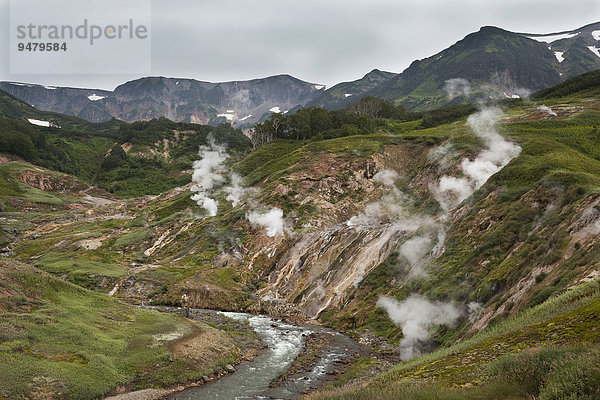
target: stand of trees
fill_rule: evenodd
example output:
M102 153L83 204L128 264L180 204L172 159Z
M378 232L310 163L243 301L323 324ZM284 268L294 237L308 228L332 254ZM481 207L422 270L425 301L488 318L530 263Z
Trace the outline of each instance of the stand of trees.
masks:
M286 115L278 113L273 114L264 122L256 125L251 136L254 147L258 147L274 139L315 140L320 140L363 133L372 133L376 128L385 125L384 119L409 120L420 118L420 114L412 113L407 113L403 105L395 106L383 100L368 96L342 110L327 110L322 108L312 107L301 109L294 114Z
M327 110L322 108L312 107L301 109L294 114L286 115L279 113L272 114L265 122L256 125L251 135L252 144L255 149L275 139L309 140L321 140L353 135L372 133L387 125L387 120L404 121L413 121L421 119L420 129L433 127L466 117L475 111L476 107L472 105L458 105L422 112L407 112L404 106L400 105L396 106L384 100L375 97L367 96L341 110Z

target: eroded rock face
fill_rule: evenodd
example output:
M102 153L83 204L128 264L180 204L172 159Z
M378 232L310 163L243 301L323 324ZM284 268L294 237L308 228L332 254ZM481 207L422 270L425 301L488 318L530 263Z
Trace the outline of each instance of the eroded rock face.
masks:
M90 187L82 182L78 182L70 176L54 176L39 172L28 170L18 175L18 179L29 186L45 191L54 192L78 191L90 188Z
M241 303L238 298L232 295L231 291L222 288L211 284L207 282L199 282L193 287L182 288L181 303L186 306L192 308L209 309L207 308L229 311L236 311L241 309L243 305Z
M381 228L370 230L359 230L342 224L323 231L318 231L304 235L293 245L274 261L268 279L268 288L262 292L263 299L285 299L294 304L308 317L314 318L329 306L340 308L356 287L369 272L382 262L397 246L405 232L402 227L394 224L389 224Z
M325 309L342 309L352 297L361 281L393 252L407 235L416 229L415 224L393 215L376 216L377 222L367 226L349 223L351 218L362 213L368 204L380 200L392 190L374 182L375 173L384 169L393 169L415 190L429 193L426 188L438 171L433 168L423 168L427 147L409 144L386 147L384 153L377 153L370 158L355 159L349 158L337 158L329 154L322 154L306 168L300 168L286 177L285 184L280 183L274 186L274 192L283 195L293 194L294 198L313 205L320 211L307 220L300 231L282 238L267 239L255 233L247 243L248 255L244 269L263 272L266 286L257 293L262 307L270 307L274 312L293 313L288 307L283 307L282 303L293 305L296 311L310 318L317 318ZM220 255L214 260L221 266L226 256ZM398 191L407 184L399 182Z
M240 245L229 248L222 253L216 256L213 260L212 264L214 267L221 268L227 266L235 266L239 265L242 261L247 251L243 246Z

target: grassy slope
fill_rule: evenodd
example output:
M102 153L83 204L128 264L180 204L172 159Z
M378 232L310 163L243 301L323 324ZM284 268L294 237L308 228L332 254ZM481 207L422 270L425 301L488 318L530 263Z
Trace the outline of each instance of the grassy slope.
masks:
M573 250L574 242L569 244L569 225L582 209L594 200L600 184L600 145L597 129L600 119L575 116L563 121L533 121L504 124L502 131L520 144L523 149L521 154L499 173L494 176L464 205L467 211L452 227L448 233L445 253L430 266L428 279L412 282L402 287L388 285L390 281L402 279L402 271L398 269L397 253L393 255L362 282L360 289L348 306L342 311L332 311L323 315L324 319L337 328L349 329L358 324L394 341L402 337L399 328L395 328L382 311L373 308L378 296L387 293L401 299L415 291L435 298L452 299L460 302L477 301L498 307L507 301L507 316L510 312L507 290L534 271L534 267L547 267L550 276L536 286L529 306L544 300L586 274L597 262L594 242L583 241L580 248ZM455 149L471 152L477 147L463 124L453 124L420 131L421 135L446 137ZM514 110L508 110L508 114L528 113L527 106Z
M387 284L400 276L395 255L380 266L366 278L352 302L343 311L327 313L324 318L335 327L349 329L367 329L396 342L402 337L401 330L393 325L382 311L374 308L374 303L380 294L390 294L401 300L414 291L434 298L451 299L461 302L480 301L494 314L487 329L471 338L468 320L453 330L441 329L434 334L438 344L452 343L462 336L463 341L399 366L366 385L361 383L319 394L312 398L454 399L521 398L597 398L600 385L600 372L597 367L600 347L600 295L597 281L577 286L575 290L564 291L599 266L597 240L581 235L572 237L583 211L594 206L600 190L600 146L598 105L594 90L566 90L567 97L548 97L545 102L559 111L561 120L540 120L531 107L518 105L506 111L513 121L503 125L503 132L521 145L523 153L483 186L464 206L469 210L448 232L445 253L431 266L429 277L399 288ZM524 285L528 287L523 298L514 297L514 293ZM451 131L447 125L428 132Z
M18 398L25 396L40 396L44 393L61 398L96 398L105 394L117 385L137 384L142 387L166 385L198 378L219 368L221 360L215 359L213 364L198 364L188 360L176 360L172 364L168 359L171 354L166 341L157 339L162 335L179 332L179 336L190 334L195 327L186 320L126 305L106 296L94 293L57 279L30 266L3 261L0 267L0 289L3 295L0 300L0 361L3 366L0 370L0 398ZM153 382L147 382L145 376L152 369ZM232 354L222 354L223 359L232 358ZM202 325L201 329L212 329Z
M597 127L599 119L592 111L560 121L531 121L506 124L503 131L521 144L523 153L479 191L468 206L473 210L486 210L482 215L495 215L499 218L491 230L466 234L474 226L480 226L481 220L467 218L449 233L446 254L428 280L406 286L401 290L388 284L398 273L392 260L376 269L363 283L354 301L340 313L327 315L328 322L339 328L349 328L349 322L371 329L396 342L402 333L373 305L379 294L388 293L400 298L414 290L434 297L484 301L488 306L498 307L507 302L504 291L491 292L494 283L513 284L532 271L530 267L541 259L556 264L554 248L562 249L567 229L565 225L597 190L600 176ZM180 296L178 284L192 277L188 282L210 282L230 290L227 301L234 300L230 305L239 306L259 282L230 267L220 269L210 266L212 258L220 252L219 244L246 240L245 232L249 226L239 226L246 208L230 209L228 205L217 217L210 219L194 219L195 206L185 191L172 197L162 196L155 200L132 203L128 212L133 219L115 219L103 222L81 222L65 226L37 240L22 243L16 251L22 261L45 253L67 238L69 243L35 261L38 266L75 281L73 258L79 259L89 267L108 268L106 277L114 272L108 265L127 266L141 255L166 228L177 232L184 224L191 223L189 230L177 234L174 241L157 252L150 260L162 260L165 266L138 274L141 278L160 283L171 294L156 298L169 303ZM376 135L348 137L318 142L303 143L278 141L265 146L233 166L253 184L261 182L267 190L272 182L285 180L286 174L305 167L316 160L321 152L330 153L346 158L365 158L382 151L386 145L417 141L433 146L447 139L463 154L472 154L480 146L461 122L424 130L414 130L412 123L390 123L386 130ZM591 255L598 254L596 243L585 243L580 252L551 272L535 289L550 288L531 297L535 301L525 304L530 307L563 290L597 263ZM527 240L524 247L507 260L502 257L522 241L520 218L530 218L524 229L530 229L536 217L542 217L543 229ZM83 233L83 238L113 234L99 249L73 252L73 233ZM526 193L541 201L557 188L559 195L552 198L558 206L548 215L543 207L534 212L530 209ZM452 332L442 331L435 338L441 343L451 343L468 328L466 322ZM509 117L530 115L532 106L524 105L508 110ZM586 98L568 99L566 109L573 103L591 104ZM515 308L496 318L499 322L514 313ZM485 269L481 264L487 257L491 261ZM110 287L102 285L102 291Z
M314 399L366 399L370 398L387 399L458 399L527 398L540 395L545 399L573 397L568 398L595 398L600 382L600 372L595 364L600 360L599 348L600 338L600 284L598 280L582 284L557 297L505 321L496 326L459 343L394 367L367 384L353 384L347 387L337 389L331 388L309 398Z
M39 110L4 91L0 90L0 116L2 116L22 121L29 119L35 119L47 121L56 121L64 129L87 132L102 135L110 135L118 132L118 122L114 120L101 123L92 123L78 117L46 111Z
M0 151L15 154L35 164L74 175L83 180L124 197L136 197L151 194L158 194L189 182L192 163L197 157L198 147L208 143L207 137L212 134L217 142L229 148L232 153L243 153L250 149L250 143L240 130L236 130L228 125L208 126L172 122L166 119L136 122L129 124L115 120L102 123L90 123L81 118L38 110L3 91L0 91L0 133L5 136L5 141L0 140ZM111 163L105 162L111 149L116 143L131 150L131 154ZM26 121L30 118L56 122L61 128L50 128L35 126Z

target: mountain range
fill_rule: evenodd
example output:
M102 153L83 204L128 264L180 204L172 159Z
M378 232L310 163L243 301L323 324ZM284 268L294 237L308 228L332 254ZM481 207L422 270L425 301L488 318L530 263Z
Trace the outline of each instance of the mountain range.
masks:
M39 109L78 116L92 122L101 122L115 118L129 122L164 117L174 121L207 124L227 122L244 129L264 120L273 112L286 112L307 106L339 109L366 96L379 97L412 110L423 110L470 101L483 95L498 98L519 96L555 85L568 78L600 67L600 21L574 30L548 34L518 33L490 26L484 27L431 57L415 61L402 73L385 72L375 69L358 80L340 83L326 90L324 85L306 82L288 75L280 75L245 81L214 83L182 78L146 77L122 84L113 91L47 86L13 82L0 82L0 88Z

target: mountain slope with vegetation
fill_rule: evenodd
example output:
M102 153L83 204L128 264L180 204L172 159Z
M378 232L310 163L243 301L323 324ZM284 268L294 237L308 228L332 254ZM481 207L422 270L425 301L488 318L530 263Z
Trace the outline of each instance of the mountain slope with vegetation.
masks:
M599 247L600 112L597 73L589 73L533 96L537 101L510 100L501 106L488 104L481 110L468 106L456 106L416 114L376 98L365 98L337 112L311 107L290 115L274 115L256 127L255 149L250 152L250 141L230 128L193 127L162 120L120 125L119 134L105 149L103 160L126 171L132 169L120 157L163 153L166 138L170 158L189 157L188 169L199 144L206 158L215 161L225 151L218 144L226 144L232 155L211 173L196 163L202 177L219 176L203 194L219 205L214 216L190 198L190 174L185 185L157 195L124 199L91 187L83 181L5 156L0 167L0 186L8 188L2 195L3 254L17 267L60 283L58 292L76 290L120 307L129 307L108 298L108 293L125 302L258 312L285 317L311 318L353 336L370 347L375 358L359 358L336 383L349 385L315 397L395 398L401 393L446 398L516 398L536 395L559 399L564 391L592 397L599 386L595 369L582 370L582 365L597 362ZM426 334L413 342L415 353L436 351L403 363L397 350L411 332L379 303L382 297L399 304L411 298L449 306L457 316L450 324L425 324ZM464 166L491 155L496 147L508 148L512 156L464 196L448 200L438 194L441 181L458 182L469 177ZM52 306L55 299L27 292L6 276L8 291L23 292L24 300L15 299L12 308L31 297ZM23 337L1 339L7 355L31 353L19 347ZM509 384L532 365L540 365L539 373L519 385ZM46 309L33 306L20 311L32 318ZM383 375L369 381L368 374L398 364ZM14 325L16 308L7 309L2 316ZM281 227L268 225L281 210ZM61 130L42 129L43 135L62 135ZM164 384L185 381L187 376L178 375ZM59 376L57 385L65 385L69 377ZM211 129L215 131L213 144L206 138ZM131 373L122 379L136 381ZM498 140L491 148L488 137ZM149 387L144 380L137 387ZM476 134L481 129L490 136Z
M172 122L164 118L130 124L114 120L103 123L91 123L76 117L40 111L0 90L0 128L3 134L0 138L0 152L11 154L46 168L74 175L89 183L121 196L132 197L159 193L186 184L190 179L192 163L196 157L199 145L207 145L209 134L229 146L232 152L242 153L250 149L250 141L241 131L226 124L210 126ZM52 126L45 127L32 124L28 120L53 122Z
M484 27L431 57L415 61L401 73L374 80L371 73L358 81L338 84L308 104L333 109L338 109L363 96L375 96L404 106L409 110L426 110L448 105L471 102L474 98L483 94L499 99L514 96L522 96L528 92L547 88L574 76L600 68L600 58L593 51L600 45L593 32L600 30L600 23L594 23L578 29L558 34L528 34L511 32L492 26ZM470 90L453 90L451 85L456 85L459 78L469 85ZM340 89L347 88L344 93L353 94L353 98L346 98ZM353 87L369 89L355 91ZM448 90L454 92L450 96Z

